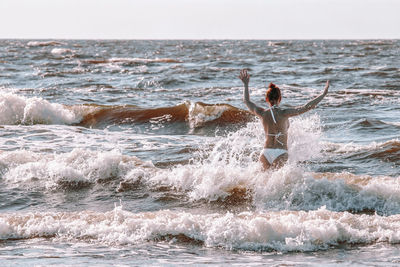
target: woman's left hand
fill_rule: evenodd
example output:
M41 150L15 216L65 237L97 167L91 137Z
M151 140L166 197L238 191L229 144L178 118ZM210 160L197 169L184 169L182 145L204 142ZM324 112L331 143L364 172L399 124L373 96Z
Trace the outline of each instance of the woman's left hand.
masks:
M250 76L247 71L248 70L245 69L241 70L239 77L241 79L244 84L248 84L249 82Z

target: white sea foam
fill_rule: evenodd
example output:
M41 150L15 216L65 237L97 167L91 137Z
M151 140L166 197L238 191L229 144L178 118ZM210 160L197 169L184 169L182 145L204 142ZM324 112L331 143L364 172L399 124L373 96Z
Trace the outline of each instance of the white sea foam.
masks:
M170 58L109 58L111 59L106 60L111 63L179 63L180 61L176 59Z
M29 98L10 93L0 93L0 124L7 124L11 125L16 124L70 124L79 122L82 119L81 114L76 113L62 105L57 103L50 103L49 101L36 97Z
M201 127L202 126L206 123L210 121L212 121L220 117L223 113L225 111L229 109L229 105L204 105L200 103L196 102L187 102L186 105L188 106L189 114L189 119L188 117L189 123L191 128Z
M191 191L190 196L194 199L204 199L214 200L227 195L229 190L237 186L252 187L257 186L258 181L265 180L266 176L270 175L270 172L264 173L260 170L260 165L258 161L264 138L264 133L262 127L259 122L251 122L244 128L225 136L213 139L211 144L206 144L199 157L200 159L196 160L191 164L180 166L167 170L159 170L156 175L151 178L150 182L159 183L165 183L178 189L178 190ZM318 117L312 115L311 117L299 118L293 120L289 133L289 162L292 163L318 156L320 148L318 144L318 140L320 135ZM207 149L211 146L211 150Z
M198 214L188 212L163 210L154 212L140 213L132 213L117 207L112 211L103 213L87 211L73 212L53 212L7 213L0 214L0 239L27 239L39 237L46 237L61 240L117 245L134 244L149 241L166 239L176 243L183 234L189 240L202 243L208 247L220 247L228 249L289 251L314 251L327 248L341 244L368 244L376 242L384 242L394 244L400 243L400 215L385 217L377 215L356 215L345 212L333 212L324 208L314 211L244 212L237 214L228 213Z
M79 149L75 149L69 153L55 154L43 154L26 151L20 151L4 152L0 154L0 161L3 175L2 178L7 184L22 187L43 187L47 189L53 189L62 186L75 186L83 183L88 184L101 180L114 179L118 179L124 177L133 169L143 167L152 167L151 163L141 161L135 157L124 156L118 151L101 152Z
M65 48L53 48L51 51L52 54L54 55L58 55L58 56L60 55L73 53L73 50Z
M275 173L265 182L263 186L257 186L255 197L258 205L263 205L273 209L313 210L325 205L329 210L341 211L348 210L357 212L364 211L374 211L385 214L396 214L400 212L400 183L398 179L383 176L379 177L360 176L347 173L326 173L316 174L305 172L300 169L291 168L286 170L283 168Z

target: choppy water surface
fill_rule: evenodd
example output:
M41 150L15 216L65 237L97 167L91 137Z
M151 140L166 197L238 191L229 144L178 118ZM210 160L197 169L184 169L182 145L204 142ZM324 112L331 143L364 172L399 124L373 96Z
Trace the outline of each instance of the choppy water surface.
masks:
M181 264L253 264L326 265L349 264L395 265L399 263L400 223L400 66L400 40L350 41L156 41L0 40L0 262L4 265L47 265L72 264L76 265L145 264L158 265ZM289 162L280 170L261 172L258 160L264 137L260 122L247 112L242 100L242 84L237 77L241 68L249 68L252 101L265 106L264 95L267 84L272 81L282 88L284 106L300 105L321 93L326 79L331 80L330 92L317 109L291 120L289 135Z

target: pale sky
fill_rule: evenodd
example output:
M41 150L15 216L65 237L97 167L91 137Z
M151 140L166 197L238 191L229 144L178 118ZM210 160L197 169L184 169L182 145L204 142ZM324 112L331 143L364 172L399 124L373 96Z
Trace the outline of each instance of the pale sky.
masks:
M236 0L88 0L0 0L0 38L21 38L106 39L377 39L381 38L400 39L400 0Z

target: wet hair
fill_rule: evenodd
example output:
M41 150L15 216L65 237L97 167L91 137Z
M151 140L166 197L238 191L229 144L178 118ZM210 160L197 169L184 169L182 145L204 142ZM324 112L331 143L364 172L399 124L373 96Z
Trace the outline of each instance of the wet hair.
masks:
M281 99L281 93L280 89L275 85L276 84L270 83L268 89L266 93L266 101L268 102L273 106L280 103Z

